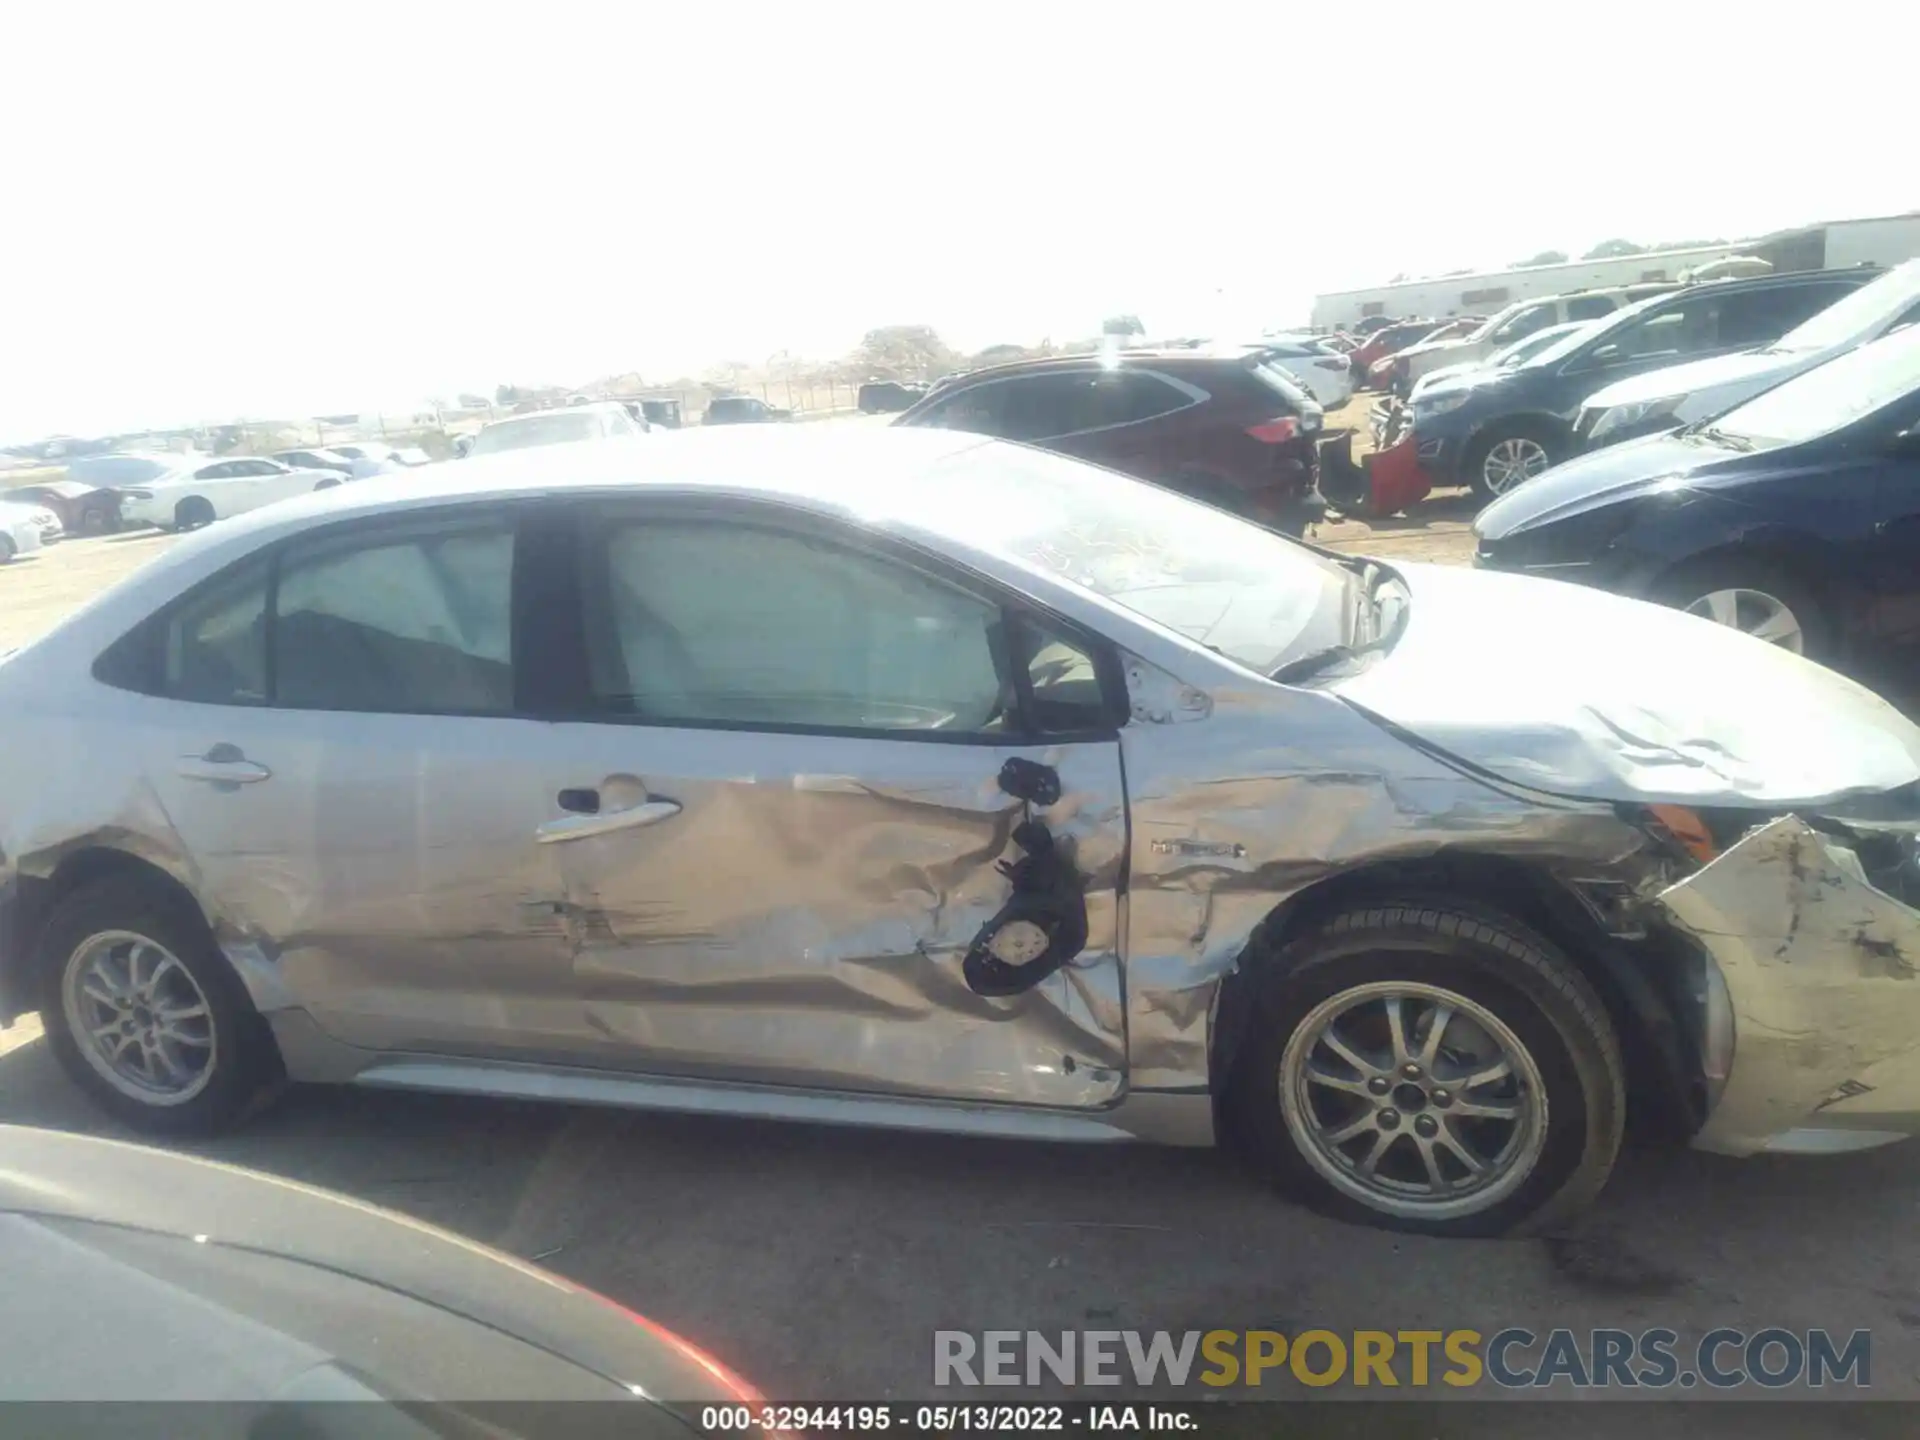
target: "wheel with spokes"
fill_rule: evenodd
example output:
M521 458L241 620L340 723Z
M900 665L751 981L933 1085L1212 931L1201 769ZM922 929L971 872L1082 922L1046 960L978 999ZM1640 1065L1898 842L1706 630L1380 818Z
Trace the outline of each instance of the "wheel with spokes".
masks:
M1660 597L1671 606L1734 629L1793 653L1815 659L1827 657L1831 632L1825 605L1814 589L1785 568L1759 556L1725 555L1681 568L1661 586Z
M1489 1236L1553 1229L1597 1195L1612 1167L1624 1124L1624 1075L1618 1042L1603 1006L1580 971L1545 940L1504 916L1445 903L1409 901L1340 913L1293 942L1256 978L1255 1015L1229 1091L1229 1114L1250 1155L1272 1179L1318 1208L1346 1219L1436 1235Z
M1467 455L1463 468L1463 479L1485 500L1496 499L1541 474L1559 461L1561 449L1559 442L1531 424L1516 423L1493 428L1474 442Z
M274 1088L282 1073L271 1035L201 920L186 903L142 876L119 875L81 886L57 905L40 934L41 1016L54 1051L69 1075L103 1108L125 1123L160 1135L212 1134L236 1121Z

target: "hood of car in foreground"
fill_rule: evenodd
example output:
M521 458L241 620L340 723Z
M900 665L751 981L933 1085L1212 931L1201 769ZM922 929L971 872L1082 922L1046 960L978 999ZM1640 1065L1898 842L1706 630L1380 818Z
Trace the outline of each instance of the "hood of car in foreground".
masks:
M1690 482L1697 475L1738 458L1738 454L1701 441L1681 438L1669 433L1623 442L1568 461L1498 497L1477 515L1473 530L1481 539L1497 542L1505 537L1625 500Z
M119 1142L0 1125L0 1254L7 1262L14 1316L0 1315L0 1334L14 1363L0 1369L0 1398L182 1399L265 1402L313 1398L617 1400L691 1403L748 1398L742 1382L669 1331L544 1271L423 1223L265 1175ZM636 1404L635 1434L660 1434Z
M1754 350L1665 367L1619 381L1592 394L1585 402L1585 408L1597 410L1663 399L1749 380L1762 380L1776 372L1784 379L1816 357L1817 352L1779 352Z
M1895 788L1920 780L1920 731L1871 691L1831 671L1733 630L1679 612L1560 582L1465 569L1401 566L1412 596L1404 631L1387 656L1331 687L1341 698L1480 770L1541 791L1603 801L1719 807L1802 807Z

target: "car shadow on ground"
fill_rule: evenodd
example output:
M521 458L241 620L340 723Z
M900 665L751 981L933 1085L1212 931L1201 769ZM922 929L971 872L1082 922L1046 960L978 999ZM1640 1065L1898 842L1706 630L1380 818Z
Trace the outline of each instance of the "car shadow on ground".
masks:
M303 1086L236 1135L174 1147L317 1185L437 1223L552 1268L691 1335L781 1395L819 1399L927 1394L935 1329L1366 1329L1661 1326L1696 1335L1716 1325L1869 1328L1876 1333L1875 1395L1920 1395L1911 1366L1891 1350L1920 1327L1920 1264L1907 1238L1920 1171L1920 1151L1904 1147L1848 1157L1734 1161L1683 1151L1629 1151L1594 1212L1569 1234L1542 1241L1444 1242L1340 1224L1276 1198L1226 1153L1131 1146L1046 1145ZM0 1120L132 1139L77 1094L40 1041L0 1058Z

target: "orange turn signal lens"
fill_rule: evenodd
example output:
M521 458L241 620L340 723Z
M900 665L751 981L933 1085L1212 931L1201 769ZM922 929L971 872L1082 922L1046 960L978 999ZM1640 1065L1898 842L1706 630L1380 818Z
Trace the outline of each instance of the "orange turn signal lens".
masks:
M1667 804L1655 804L1648 807L1654 817L1692 857L1704 864L1710 862L1717 857L1718 847L1709 829L1695 812L1685 807Z

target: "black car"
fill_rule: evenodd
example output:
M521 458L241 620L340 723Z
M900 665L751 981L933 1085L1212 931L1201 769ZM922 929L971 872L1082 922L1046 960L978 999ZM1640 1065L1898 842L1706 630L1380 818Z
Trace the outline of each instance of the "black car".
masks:
M868 382L860 386L857 395L857 408L866 414L903 412L929 393L927 386L888 380Z
M1709 421L1594 451L1531 481L1485 508L1476 521L1475 565L1569 580L1689 610L1841 669L1912 712L1920 708L1920 328L1914 326L1842 355Z
M703 425L761 423L792 420L793 416L791 409L772 406L758 397L740 395L714 396L709 402L703 417Z
M409 1437L615 1434L685 1440L716 1404L758 1409L759 1393L683 1338L593 1292L444 1230L271 1176L115 1141L0 1124L0 1262L7 1270L7 1305L0 1308L0 1400L125 1405L119 1424L153 1434L155 1401L196 1401L192 1419L159 1426L163 1431L210 1436ZM590 1428L555 1424L555 1408L581 1400L570 1417ZM406 1402L400 1411L339 1401ZM72 1433L102 1433L97 1419Z
M1586 397L1628 376L1681 362L1766 345L1879 274L1874 268L1794 273L1749 280L1703 282L1629 306L1594 327L1571 334L1516 368L1477 371L1428 386L1412 403L1412 433L1416 458L1433 485L1468 485L1490 498L1536 476L1577 451L1573 427Z

